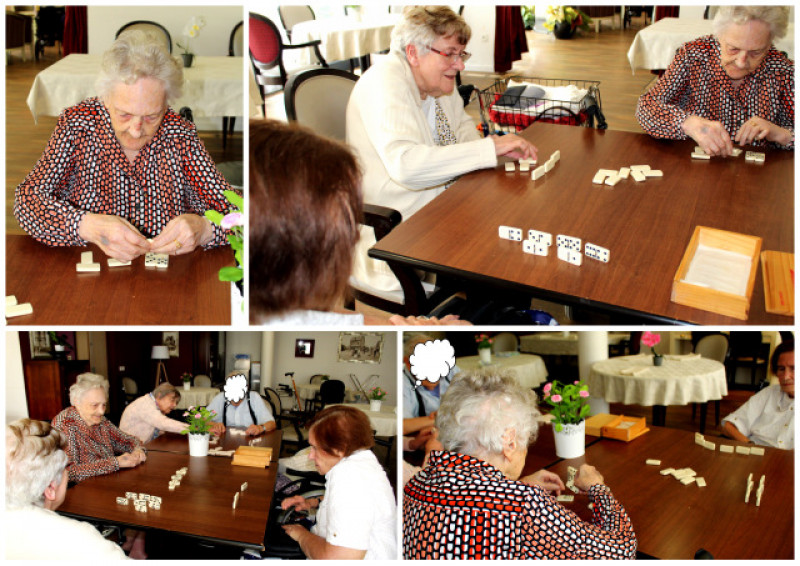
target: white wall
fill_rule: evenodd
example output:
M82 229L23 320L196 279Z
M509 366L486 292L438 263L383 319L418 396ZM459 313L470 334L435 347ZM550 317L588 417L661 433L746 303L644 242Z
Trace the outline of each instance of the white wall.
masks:
M6 423L12 422L19 419L28 417L27 402L25 391L23 367L18 332L14 331L7 331L5 347L6 365L5 379L6 383L5 391Z
M235 358L235 354L249 354L251 361L262 361L261 349L262 341L262 332L248 332L228 331L226 334L225 360L224 361L225 375L234 370ZM263 383L265 370L262 365L262 381Z
M466 64L466 71L494 73L494 55L496 11L494 6L489 5L477 6L467 5L464 10L463 16L472 30L472 35L467 50L473 55Z
M398 363L397 332L383 332L384 338L381 363L377 364L346 362L338 362L339 332L276 332L275 336L272 368L265 368L261 383L275 387L280 383L292 384L283 378L286 372L295 372L295 383L308 383L310 377L315 374L328 374L331 378L342 380L347 388L353 388L348 375L352 373L363 383L371 374L377 374L379 378L370 382L370 388L378 385L388 392L385 402L392 405L398 405L397 385ZM315 342L314 358L295 358L295 343L296 339L313 339Z

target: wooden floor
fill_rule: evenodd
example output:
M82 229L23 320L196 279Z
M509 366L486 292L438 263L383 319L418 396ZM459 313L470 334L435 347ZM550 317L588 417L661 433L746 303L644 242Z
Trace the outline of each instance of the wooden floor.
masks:
M18 50L14 50L11 61L6 67L6 231L10 234L24 234L13 215L13 205L15 189L37 162L42 153L57 122L57 117L42 116L35 123L26 101L36 74L58 60L56 48L46 48L44 56L37 62L32 61L22 62ZM200 137L213 159L217 162L242 160L242 132L235 132L232 138L228 140L227 148L222 150L222 136L220 131L200 131Z

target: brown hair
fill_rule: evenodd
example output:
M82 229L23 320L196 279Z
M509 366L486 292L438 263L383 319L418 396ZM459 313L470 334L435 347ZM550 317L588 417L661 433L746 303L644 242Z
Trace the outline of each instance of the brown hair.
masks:
M346 457L361 449L369 449L375 444L369 419L363 411L352 407L338 406L331 406L320 411L312 420L308 426L310 432L313 428L318 448L330 454L339 455Z
M782 354L789 352L794 353L794 340L789 340L783 342L776 347L771 358L770 363L770 368L773 374L777 376L778 365L779 359Z
M249 148L250 170L250 220L249 231L251 308L255 314L273 314L297 309L330 310L344 294L352 267L353 250L358 239L362 204L360 185L361 174L355 157L348 147L336 141L321 137L302 127L266 120L251 120Z

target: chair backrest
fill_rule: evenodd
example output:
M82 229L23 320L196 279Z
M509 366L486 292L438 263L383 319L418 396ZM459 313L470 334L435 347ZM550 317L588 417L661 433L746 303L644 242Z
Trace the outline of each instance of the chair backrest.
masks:
M123 389L127 395L136 395L138 392L138 387L136 383L132 378L128 377L123 377L122 381Z
M194 379L194 387L211 387L211 380L209 376L203 375L197 375Z
M706 335L698 342L695 348L695 353L699 353L702 357L712 359L722 363L725 361L728 349L728 340L726 336L722 334Z
M228 50L229 56L244 56L244 34L243 21L241 21L235 25L231 33L229 40L229 48Z
M350 95L358 77L351 73L341 70L324 68L306 71L290 78L286 85L284 100L288 119L299 123L309 128L318 134L342 141L345 141L345 114Z
M288 35L290 36L293 27L298 23L315 19L315 14L309 5L296 5L294 6L279 6L278 9L281 22Z
M493 337L493 352L496 353L502 352L517 351L519 343L517 336L509 332L502 332Z
M760 331L731 331L729 340L731 355L732 358L757 358L762 346L762 335Z
M163 42L169 53L172 54L172 41L171 36L166 28L156 22L144 20L137 20L126 23L116 32L115 39L124 31L132 29L137 29L147 32Z
M273 388L265 387L263 396L270 406L274 417L282 413L282 405L280 397L278 393Z
M345 393L345 383L339 380L327 380L322 383L320 387L320 397L321 395L323 405L342 403L344 401Z
M320 384L327 380L329 376L321 374L315 374L317 375L312 375L309 381L310 384Z

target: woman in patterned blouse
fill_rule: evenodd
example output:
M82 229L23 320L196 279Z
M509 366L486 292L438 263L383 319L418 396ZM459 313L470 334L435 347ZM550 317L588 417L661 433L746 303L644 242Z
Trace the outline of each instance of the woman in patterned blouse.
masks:
M635 558L637 542L629 517L594 467L583 464L573 484L587 494L594 507L593 524L586 523L555 500L565 486L556 474L544 470L520 479L530 442L534 441L538 432L536 398L533 392L520 386L509 376L461 374L455 379L442 399L436 420L443 451L431 452L428 466L409 481L404 489L403 522L404 559L544 559Z
M774 39L783 37L787 31L788 8L780 6L719 7L713 23L714 35L702 37L681 47L667 70L652 89L640 97L636 115L642 128L653 137L676 139L692 138L707 154L725 156L732 155L733 144L765 146L770 142L772 146L787 149L794 148L794 63L772 45Z
M105 54L97 86L100 96L63 110L56 128L40 160L16 191L14 212L22 228L40 242L54 246L96 244L108 256L127 261L151 251L175 255L189 253L199 246L225 245L227 233L204 218L204 211L211 209L225 212L230 208L222 192L230 188L218 171L199 139L193 125L179 117L166 103L180 96L184 76L179 60L170 56L161 43L140 30L123 32Z

